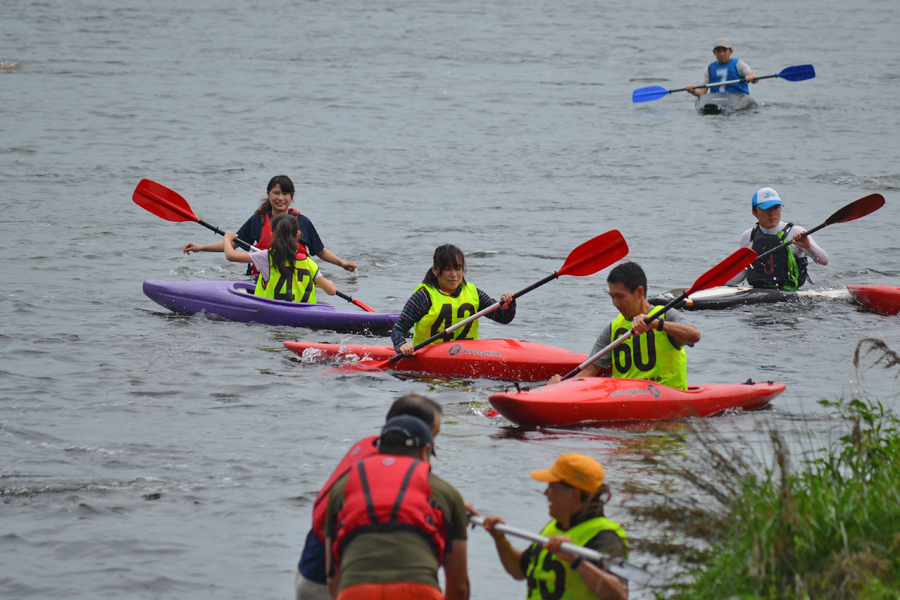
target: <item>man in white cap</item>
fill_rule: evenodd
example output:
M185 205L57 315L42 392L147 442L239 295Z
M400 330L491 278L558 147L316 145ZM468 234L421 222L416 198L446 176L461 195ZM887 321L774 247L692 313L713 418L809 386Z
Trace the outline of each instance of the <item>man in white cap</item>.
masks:
M707 91L707 87L711 87L714 93L732 93L749 94L747 83L757 83L757 77L746 63L737 58L732 58L733 50L730 40L726 38L715 39L713 52L716 60L709 64L703 75L701 85L696 88L692 85L688 85L683 89L698 97ZM722 86L706 86L711 83L736 80L741 79L745 81Z
M751 287L790 290L795 290L809 280L807 272L808 258L823 266L829 263L828 254L818 246L811 236L800 237L807 230L792 223L786 223L781 220L781 212L784 205L779 195L773 188L765 187L758 190L751 199L752 213L758 220L757 224L743 233L740 242L741 247L750 247L759 255L792 239L794 243L773 253L754 263L747 269L727 283L738 284L745 280Z

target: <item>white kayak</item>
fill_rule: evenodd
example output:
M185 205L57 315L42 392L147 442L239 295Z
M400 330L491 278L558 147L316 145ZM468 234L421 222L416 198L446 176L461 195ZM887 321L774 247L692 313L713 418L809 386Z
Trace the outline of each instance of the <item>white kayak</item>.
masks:
M773 303L791 301L798 301L803 298L809 298L850 299L850 292L845 288L822 291L809 290L789 291L747 287L720 286L696 292L688 297L681 305L675 308L690 310L712 310L725 309L740 305ZM656 305L664 305L682 294L684 289L675 289L655 297L649 298L650 303Z
M757 102L750 96L746 94L736 93L711 93L707 92L697 97L695 104L696 110L702 114L725 114L744 111L749 111L758 108Z

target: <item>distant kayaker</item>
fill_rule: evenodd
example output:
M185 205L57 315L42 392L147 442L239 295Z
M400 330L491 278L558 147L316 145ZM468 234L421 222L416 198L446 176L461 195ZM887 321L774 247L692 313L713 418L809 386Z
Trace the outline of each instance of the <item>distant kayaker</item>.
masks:
M312 526L306 538L295 578L296 600L331 600L326 584L324 529L329 495L332 487L358 461L378 453L378 434L360 440L350 448L317 495L313 505ZM412 393L399 397L391 406L386 417L386 421L398 416L414 416L429 425L433 439L440 433L442 410L440 405L426 396Z
M240 252L233 247L233 241L239 236L231 232L225 232L223 249L229 261L253 264L259 273L254 294L262 297L293 302L316 303L315 286L319 287L329 295L335 295L336 289L334 284L319 273L319 269L315 262L306 255L304 247L298 243L300 235L296 219L292 215L282 214L272 220L272 240L269 249L249 253Z
M237 232L237 237L261 250L269 249L272 239L271 224L275 217L284 214L290 214L297 220L301 235L301 242L306 248L306 253L351 272L356 270L357 266L355 262L344 261L324 246L312 222L298 211L292 208L295 190L292 180L286 174L272 177L267 186L267 194L256 211ZM200 251L211 252L224 252L224 240L214 243L199 245L189 242L182 251L187 254ZM248 268L248 275L251 271L252 266Z
M579 372L576 377L589 377L598 375L600 371L611 367L613 377L649 380L677 389L687 390L686 353L684 347L699 342L701 335L697 328L686 323L682 313L674 309L669 309L664 316L647 325L645 319L659 313L663 307L651 305L646 297L647 279L641 267L635 262L623 262L612 269L607 278L609 294L620 315L600 333L590 355L594 355L630 330L634 332L633 336L613 350ZM548 381L555 384L562 379L559 375L555 375Z
M497 531L493 528L504 521L498 517L484 518L484 527L493 536L498 553L505 570L516 580L528 580L527 599L555 598L577 600L625 600L628 596L627 583L593 563L560 550L561 543L568 542L610 555L627 558L627 540L625 531L620 525L604 516L604 505L610 496L609 486L604 483L605 471L596 460L581 454L561 454L549 470L531 471L531 478L548 484L544 494L548 498L550 516L554 519L542 530L542 535L551 538L545 546L535 543L522 552L514 548L503 533Z
M329 494L325 526L326 566L329 591L336 600L469 600L469 583L467 565L467 509L458 491L431 472L430 463L433 445L432 435L426 423L412 416L399 416L388 420L381 431L377 454L355 462L346 475L335 483ZM444 570L446 589L442 595L437 573L442 566Z
M701 86L686 85L684 89L695 96L699 96L707 92L708 86L715 93L732 93L749 94L747 83L757 83L757 77L745 62L736 58L732 58L733 50L730 40L725 38L715 39L713 52L716 60L709 64L702 77ZM736 80L743 79L741 82L729 84L725 86L706 85L712 83Z
M437 334L456 323L494 304L495 300L465 280L465 259L461 250L452 244L437 247L433 256L433 265L427 272L424 279L407 302L393 328L391 335L394 348L405 356L414 355L414 346ZM485 316L503 325L511 322L515 316L516 306L513 293L501 296L501 307ZM456 331L447 334L433 343L454 340L478 340L478 320ZM405 333L414 328L413 342L405 342Z
M774 188L764 187L755 192L751 201L752 213L759 221L754 227L743 232L740 241L740 247L749 247L760 254L789 240L795 240L789 247L782 248L759 261L728 282L729 286L739 284L745 280L751 287L790 290L795 290L808 281L808 257L818 264L825 266L829 263L829 255L818 246L811 236L801 238L804 228L782 221L781 216L783 202Z

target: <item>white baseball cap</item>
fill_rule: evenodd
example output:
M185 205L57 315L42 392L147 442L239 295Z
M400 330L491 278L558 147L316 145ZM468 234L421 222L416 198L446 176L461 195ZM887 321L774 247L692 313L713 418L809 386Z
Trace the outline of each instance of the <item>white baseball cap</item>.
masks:
M713 49L721 47L728 49L733 49L732 45L729 39L725 38L719 38L715 40Z

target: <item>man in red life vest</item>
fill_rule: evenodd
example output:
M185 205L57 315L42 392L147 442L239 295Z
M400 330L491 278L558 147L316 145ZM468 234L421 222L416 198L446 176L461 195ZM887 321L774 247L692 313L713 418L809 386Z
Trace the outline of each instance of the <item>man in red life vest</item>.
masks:
M387 421L379 438L378 454L356 462L346 476L335 483L330 492L325 528L328 585L333 597L342 600L469 600L466 540L467 512L461 496L455 489L432 473L429 464L433 443L431 432L424 422L414 417L400 416ZM442 565L445 571L446 593L442 595L438 581L438 570Z
M329 493L335 482L345 475L356 462L378 453L377 443L379 435L364 438L353 445L340 462L318 494L314 502L312 527L308 533L295 576L295 588L296 600L331 600L326 585L324 530ZM417 417L429 425L433 438L440 433L442 409L438 403L423 395L411 393L400 397L391 406L385 420L398 416L407 415Z

